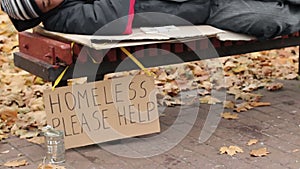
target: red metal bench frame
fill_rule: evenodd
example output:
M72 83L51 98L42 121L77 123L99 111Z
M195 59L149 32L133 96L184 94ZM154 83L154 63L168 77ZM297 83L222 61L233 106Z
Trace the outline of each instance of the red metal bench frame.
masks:
M85 76L89 77L90 74L94 74L94 72L89 72L89 65L94 63L90 62L88 57L81 54L79 58L78 57L83 46L78 44L71 45L73 44L71 42L49 38L36 33L20 32L19 35L19 52L14 53L14 62L16 66L42 78L47 81L54 82L68 64L70 67L63 78L63 81L81 76ZM298 46L300 43L300 39L299 32L284 36L279 38L261 41L257 40L247 41L221 41L216 38L206 38L185 43L165 43L128 47L125 48L131 52L138 51L144 49L152 49L143 51L140 56L137 56L142 63L147 63L147 59L156 59L157 61L152 65L144 65L148 67L177 63L168 58L168 55L160 50L156 49L163 49L177 55L185 62L199 60L199 57L194 55L193 50L202 51L203 54L209 47L212 44L215 49L220 57L266 50L275 49L293 46ZM98 70L96 79L91 79L89 81L102 79L104 74L114 72L116 67L127 57L119 48L114 48L109 50L104 50L94 51L96 61L97 60L103 60ZM81 73L74 76L72 72L76 59L83 65ZM137 66L133 62L128 62L125 70L137 69ZM300 62L299 64L299 73L300 71Z

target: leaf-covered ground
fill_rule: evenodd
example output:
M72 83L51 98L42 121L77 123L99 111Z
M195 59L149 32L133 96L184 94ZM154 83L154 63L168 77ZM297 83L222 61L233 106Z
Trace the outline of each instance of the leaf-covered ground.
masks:
M22 138L29 138L34 137L39 134L40 128L46 124L44 108L42 96L44 89L51 87L48 83L45 83L39 78L30 74L29 73L14 66L12 53L18 51L18 46L17 33L6 15L0 12L0 140L6 138L10 134L16 135Z
M232 112L224 112L221 116L226 119L235 120L239 119L237 113L249 110L258 106L267 106L271 104L259 101L263 96L254 92L257 90L263 88L270 91L279 90L284 87L281 83L273 82L274 79L297 79L298 47L285 48L285 49L266 51L234 56L195 62L171 66L152 68L150 69L155 75L155 83L160 92L158 97L160 105L167 106L176 106L192 103L177 98L178 94L183 90L190 90L197 89L198 93L197 99L192 100L205 104L222 104ZM4 139L10 135L16 135L22 138L34 138L39 135L42 127L46 125L44 106L42 97L44 89L50 89L50 84L43 82L43 80L20 69L14 66L12 53L18 50L17 34L10 22L7 16L0 11L0 140ZM234 95L235 100L230 100L222 101L210 95L212 90L223 90L224 88L228 94ZM221 151L232 154L230 147ZM121 76L127 75L134 72L124 72ZM107 79L117 75L107 75ZM234 149L234 153L242 151ZM260 154L253 151L253 155ZM222 70L222 74L217 74ZM219 65L213 63L220 63Z

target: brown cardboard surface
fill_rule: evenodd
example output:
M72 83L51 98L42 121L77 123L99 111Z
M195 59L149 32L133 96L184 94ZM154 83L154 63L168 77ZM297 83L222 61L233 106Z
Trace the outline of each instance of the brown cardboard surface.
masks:
M123 47L143 45L150 44L158 43L162 43L169 42L167 43L180 42L185 42L194 40L202 38L216 37L223 41L230 40L244 40L248 41L256 38L247 35L235 33L229 31L225 31L208 25L199 25L197 26L177 26L171 29L166 29L166 27L139 28L133 29L133 33L129 35L104 36L94 35L89 35L67 34L61 33L48 31L40 27L35 28L34 31L45 36L53 37L57 39L62 39L75 42L98 50L102 49L106 49L119 47ZM152 31L146 31L148 30L154 30Z
M67 149L77 147L119 139L159 132L160 131L158 111L157 109L156 92L153 78L145 75L139 75L135 76L130 76L109 80L100 81L78 85L57 88L53 91L51 90L45 91L44 96L45 108L47 115L47 123L54 128L65 132L65 146Z

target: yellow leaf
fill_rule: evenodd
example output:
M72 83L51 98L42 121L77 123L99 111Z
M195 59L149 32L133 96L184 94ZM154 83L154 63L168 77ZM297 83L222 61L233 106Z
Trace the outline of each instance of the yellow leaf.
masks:
M157 81L158 80L162 82L166 82L167 80L167 74L164 72L163 72L157 77Z
M46 125L46 112L44 111L33 111L35 112L30 112L26 114L24 118L27 119L27 123L33 126L41 126Z
M252 84L251 84L242 89L242 91L247 92L251 92L259 88L259 85L254 83Z
M221 117L223 117L225 119L233 120L234 119L238 119L238 117L239 119L238 114L234 114L229 112L224 112L226 113L222 113Z
M249 69L248 68L246 65L242 65L238 66L232 69L233 72L236 73L240 73L245 71Z
M247 101L257 101L263 96L259 94L244 92L240 92L242 93L238 93L235 95L235 99L241 99Z
M227 92L228 93L234 95L236 95L242 92L237 86L232 86L232 88L231 86Z
M235 105L232 101L224 101L223 103L223 107L229 109L233 109Z
M219 151L220 151L220 154L222 154L226 153L231 156L232 156L238 153L243 153L243 151L240 147L236 146L231 146L227 147L221 147Z
M26 138L30 138L35 137L41 132L37 131L26 131L26 132L21 134L20 137L21 139Z
M45 82L42 78L38 77L35 77L34 80L34 84L38 84L41 85L45 84Z
M251 150L250 155L256 157L260 157L265 156L270 153L269 151L268 153L267 148L262 148L255 150Z
M227 152L228 148L229 147L221 147L219 151L220 151L220 154L223 154Z
M270 91L274 91L279 90L283 87L283 84L281 83L272 83L267 85L266 84L266 89Z
M199 76L205 75L208 73L199 66L195 66L193 70L194 77L195 75L196 77Z
M15 160L13 161L9 161L5 163L4 162L4 166L11 167L16 167L29 165L27 164L29 163L25 160Z
M27 139L27 141L37 144L41 144L45 143L45 141L44 137L34 137L30 139Z
M175 81L171 81L173 82L166 83L163 88L163 91L167 94L171 96L175 96L178 95L179 91L180 93L180 90L178 86Z
M296 79L298 76L299 75L295 73L293 74L289 74L284 77L285 79L290 80Z
M210 96L206 96L204 97L203 97L199 99L200 101L200 103L207 104L216 104L222 102L216 98L214 98Z
M245 103L238 104L237 103L236 108L233 109L237 112L242 112L247 111L253 108L248 102L243 102Z
M38 97L40 98L32 98L29 100L28 107L33 111L39 111L44 110L44 102L42 97Z
M200 85L199 83L199 88L203 88L207 90L207 91L211 91L212 87L212 83L208 81L203 81Z
M232 149L239 153L243 153L244 152L240 147L236 146L229 146L229 149Z
M38 169L67 169L63 166L61 166L49 164L44 165L46 164L40 164L38 167Z
M232 61L227 61L225 64L223 69L226 71L228 71L232 68L236 67L238 65Z
M247 145L249 146L257 143L259 141L256 139L252 139L248 141Z
M270 106L272 104L269 102L251 102L250 105L254 107L266 106Z
M9 137L8 136L7 134L0 134L0 141Z
M164 100L164 102L167 107L171 107L176 106L184 105L186 104L178 99L174 99L172 100Z

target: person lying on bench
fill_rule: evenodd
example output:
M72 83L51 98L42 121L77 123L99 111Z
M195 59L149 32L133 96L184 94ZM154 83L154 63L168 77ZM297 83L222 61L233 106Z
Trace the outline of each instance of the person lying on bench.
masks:
M2 10L8 14L17 30L22 31L34 27L42 22L44 26L47 30L65 33L84 34L93 34L101 28L101 34L131 34L131 27L152 26L179 25L184 25L188 22L195 25L211 25L218 28L235 32L249 34L261 38L272 38L276 36L289 34L300 30L300 0L2 0L1 3ZM160 15L156 13L163 13L171 15ZM148 12L155 12L150 15ZM107 24L112 22L114 24Z

